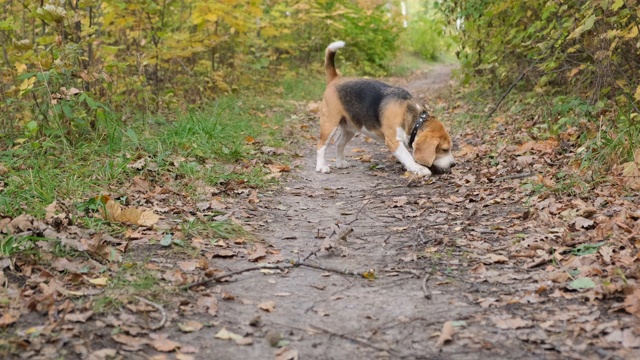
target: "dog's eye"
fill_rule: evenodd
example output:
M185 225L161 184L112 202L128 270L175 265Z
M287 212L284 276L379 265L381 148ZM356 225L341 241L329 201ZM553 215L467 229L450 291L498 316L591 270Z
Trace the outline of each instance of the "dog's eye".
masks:
M447 148L440 148L440 150L444 152L447 152L451 149Z

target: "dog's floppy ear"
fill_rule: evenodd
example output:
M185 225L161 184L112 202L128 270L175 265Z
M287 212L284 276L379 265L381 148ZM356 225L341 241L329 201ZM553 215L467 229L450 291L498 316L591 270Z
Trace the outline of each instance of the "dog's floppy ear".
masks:
M428 136L428 134L422 134L427 136L418 137L414 144L414 159L420 164L428 167L432 166L434 161L436 157L436 149L439 142L439 138L431 136Z

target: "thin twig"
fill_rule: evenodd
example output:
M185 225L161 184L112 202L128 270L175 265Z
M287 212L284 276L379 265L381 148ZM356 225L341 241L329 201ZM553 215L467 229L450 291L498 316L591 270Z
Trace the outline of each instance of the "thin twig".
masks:
M162 317L159 323L158 324L149 326L150 330L157 330L162 328L165 324L167 319L167 315L166 312L162 306L146 299L138 296L134 296L136 299L155 308L161 313Z
M523 178L530 177L536 175L536 173L534 172L527 172L529 173L524 173L506 176L494 179L493 182L497 182L505 180Z
M367 204L368 204L373 200L371 199L366 199L362 202L364 202L363 206L361 207L360 208L356 214L354 220L350 221L352 222L347 223L347 225L351 225L352 224L358 220L359 220L358 217L361 212Z
M386 348L375 345L363 340L344 334L338 333L329 329L324 328L310 323L310 327L319 330L328 334L336 336L368 347L375 349L379 351L383 351L391 353L395 353L396 351L390 348Z
M426 274L422 282L422 287L424 295L425 298L430 300L432 297L431 293L429 292L428 291L426 285L433 273L434 272L430 272Z
M531 67L530 67L523 71L520 75L511 85L508 89L501 97L498 102L492 110L487 116L486 118L487 120L491 118L491 117L494 113L499 107L508 94L510 93L517 83L519 83L526 73Z
M247 272L252 271L266 269L272 269L283 270L291 268L296 266L292 264L280 265L267 264L263 264L263 265L251 267L239 270L226 273L204 280L186 285L182 287L182 290L188 290L195 287L200 286L207 285L214 282L218 282L226 278Z
M367 271L360 272L346 269L341 269L319 265L314 265L312 264L295 262L292 266L300 266L319 270L331 272L336 273L341 275L358 276L356 277L370 278L371 272Z

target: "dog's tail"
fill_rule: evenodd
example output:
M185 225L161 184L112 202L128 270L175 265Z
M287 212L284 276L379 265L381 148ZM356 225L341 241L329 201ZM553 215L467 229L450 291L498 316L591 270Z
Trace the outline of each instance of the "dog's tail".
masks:
M345 41L337 41L332 43L326 48L325 55L325 62L324 67L325 65L326 83L328 84L334 79L338 76L335 66L334 58L337 50L345 46Z

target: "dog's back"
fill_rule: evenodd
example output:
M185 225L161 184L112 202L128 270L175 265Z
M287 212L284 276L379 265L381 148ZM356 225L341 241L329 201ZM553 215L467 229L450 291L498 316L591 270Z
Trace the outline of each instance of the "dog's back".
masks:
M384 102L410 100L411 96L409 92L403 89L391 86L380 81L368 79L342 79L339 83L335 84L337 92L341 102L345 105L345 110L354 124L359 128L364 126L370 129L375 128L380 128L381 124L380 117L380 113Z

